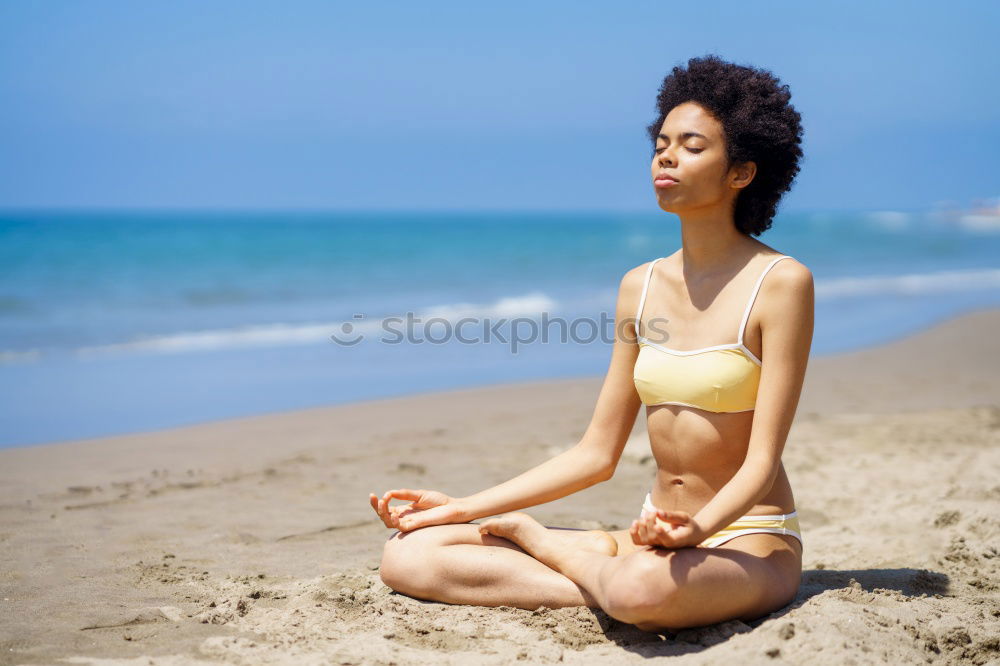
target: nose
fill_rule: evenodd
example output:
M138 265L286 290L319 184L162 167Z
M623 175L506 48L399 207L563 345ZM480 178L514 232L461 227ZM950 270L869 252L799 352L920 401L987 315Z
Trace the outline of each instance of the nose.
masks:
M675 161L673 158L671 150L668 148L664 148L657 157L658 164L662 167L665 166L671 166L675 165Z

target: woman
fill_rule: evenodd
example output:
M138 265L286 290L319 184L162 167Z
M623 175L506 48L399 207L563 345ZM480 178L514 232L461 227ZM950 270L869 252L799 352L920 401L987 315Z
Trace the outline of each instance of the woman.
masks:
M369 500L387 527L398 529L384 547L381 580L402 594L450 603L531 608L588 605L645 630L675 630L733 619L755 620L790 603L796 595L801 575L802 544L793 495L780 459L804 380L813 331L813 279L807 267L753 238L769 228L779 200L798 174L802 128L786 87L767 71L732 64L710 55L673 69L661 85L657 99L658 117L647 129L654 146L650 173L660 209L679 216L683 246L672 254L631 269L621 280L616 308L616 334L610 364L590 425L575 447L503 484L460 499L430 490L393 490ZM612 477L641 404L646 406L647 430L658 469L650 492L630 529L611 532L548 528L515 510L555 500ZM516 511L476 525L471 520ZM391 498L411 501L390 507Z

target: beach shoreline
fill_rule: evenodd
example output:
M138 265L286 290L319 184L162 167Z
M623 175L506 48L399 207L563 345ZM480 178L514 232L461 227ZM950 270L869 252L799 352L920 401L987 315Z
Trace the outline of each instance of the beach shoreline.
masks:
M0 449L0 559L6 563L1 581L0 663L38 664L79 657L78 663L210 663L299 663L328 660L344 663L467 663L631 661L679 656L695 664L719 659L894 663L934 659L949 663L994 663L1000 659L1000 481L1000 309L983 309L961 315L892 343L812 359L783 459L795 496L806 545L802 587L792 605L754 623L735 622L663 636L643 633L592 609L488 609L421 602L390 592L377 577L381 545L390 534L367 505L367 494L395 487L428 487L463 496L510 478L575 443L588 424L603 377L508 383L269 414L133 434ZM653 474L642 411L613 480L527 511L549 526L621 529L635 516Z

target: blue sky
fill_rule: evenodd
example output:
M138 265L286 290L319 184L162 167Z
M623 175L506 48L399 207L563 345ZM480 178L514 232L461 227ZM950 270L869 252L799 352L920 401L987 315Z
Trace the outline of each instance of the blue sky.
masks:
M570 209L655 210L644 127L653 119L656 89L669 68L706 53L769 69L789 85L805 124L805 161L781 209L917 210L946 200L961 205L999 195L1000 93L995 68L1000 59L1000 2L687 3L642 2L372 3L310 2L10 2L0 3L0 207L106 207L404 209Z

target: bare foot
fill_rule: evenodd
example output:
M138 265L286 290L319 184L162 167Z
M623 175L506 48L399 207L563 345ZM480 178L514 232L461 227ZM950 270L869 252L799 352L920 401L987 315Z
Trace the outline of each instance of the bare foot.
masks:
M543 561L547 560L547 556L552 548L567 549L572 548L600 553L609 556L616 556L618 547L616 540L609 533L598 530L585 531L567 530L551 530L543 526L530 516L520 512L513 512L484 522L479 528L480 533L487 533L504 538L514 542L530 554Z
M582 531L556 528L555 530L549 529L550 534L559 538L561 543L585 550L599 553L610 556L616 556L618 551L618 543L612 535L605 531L599 530Z

